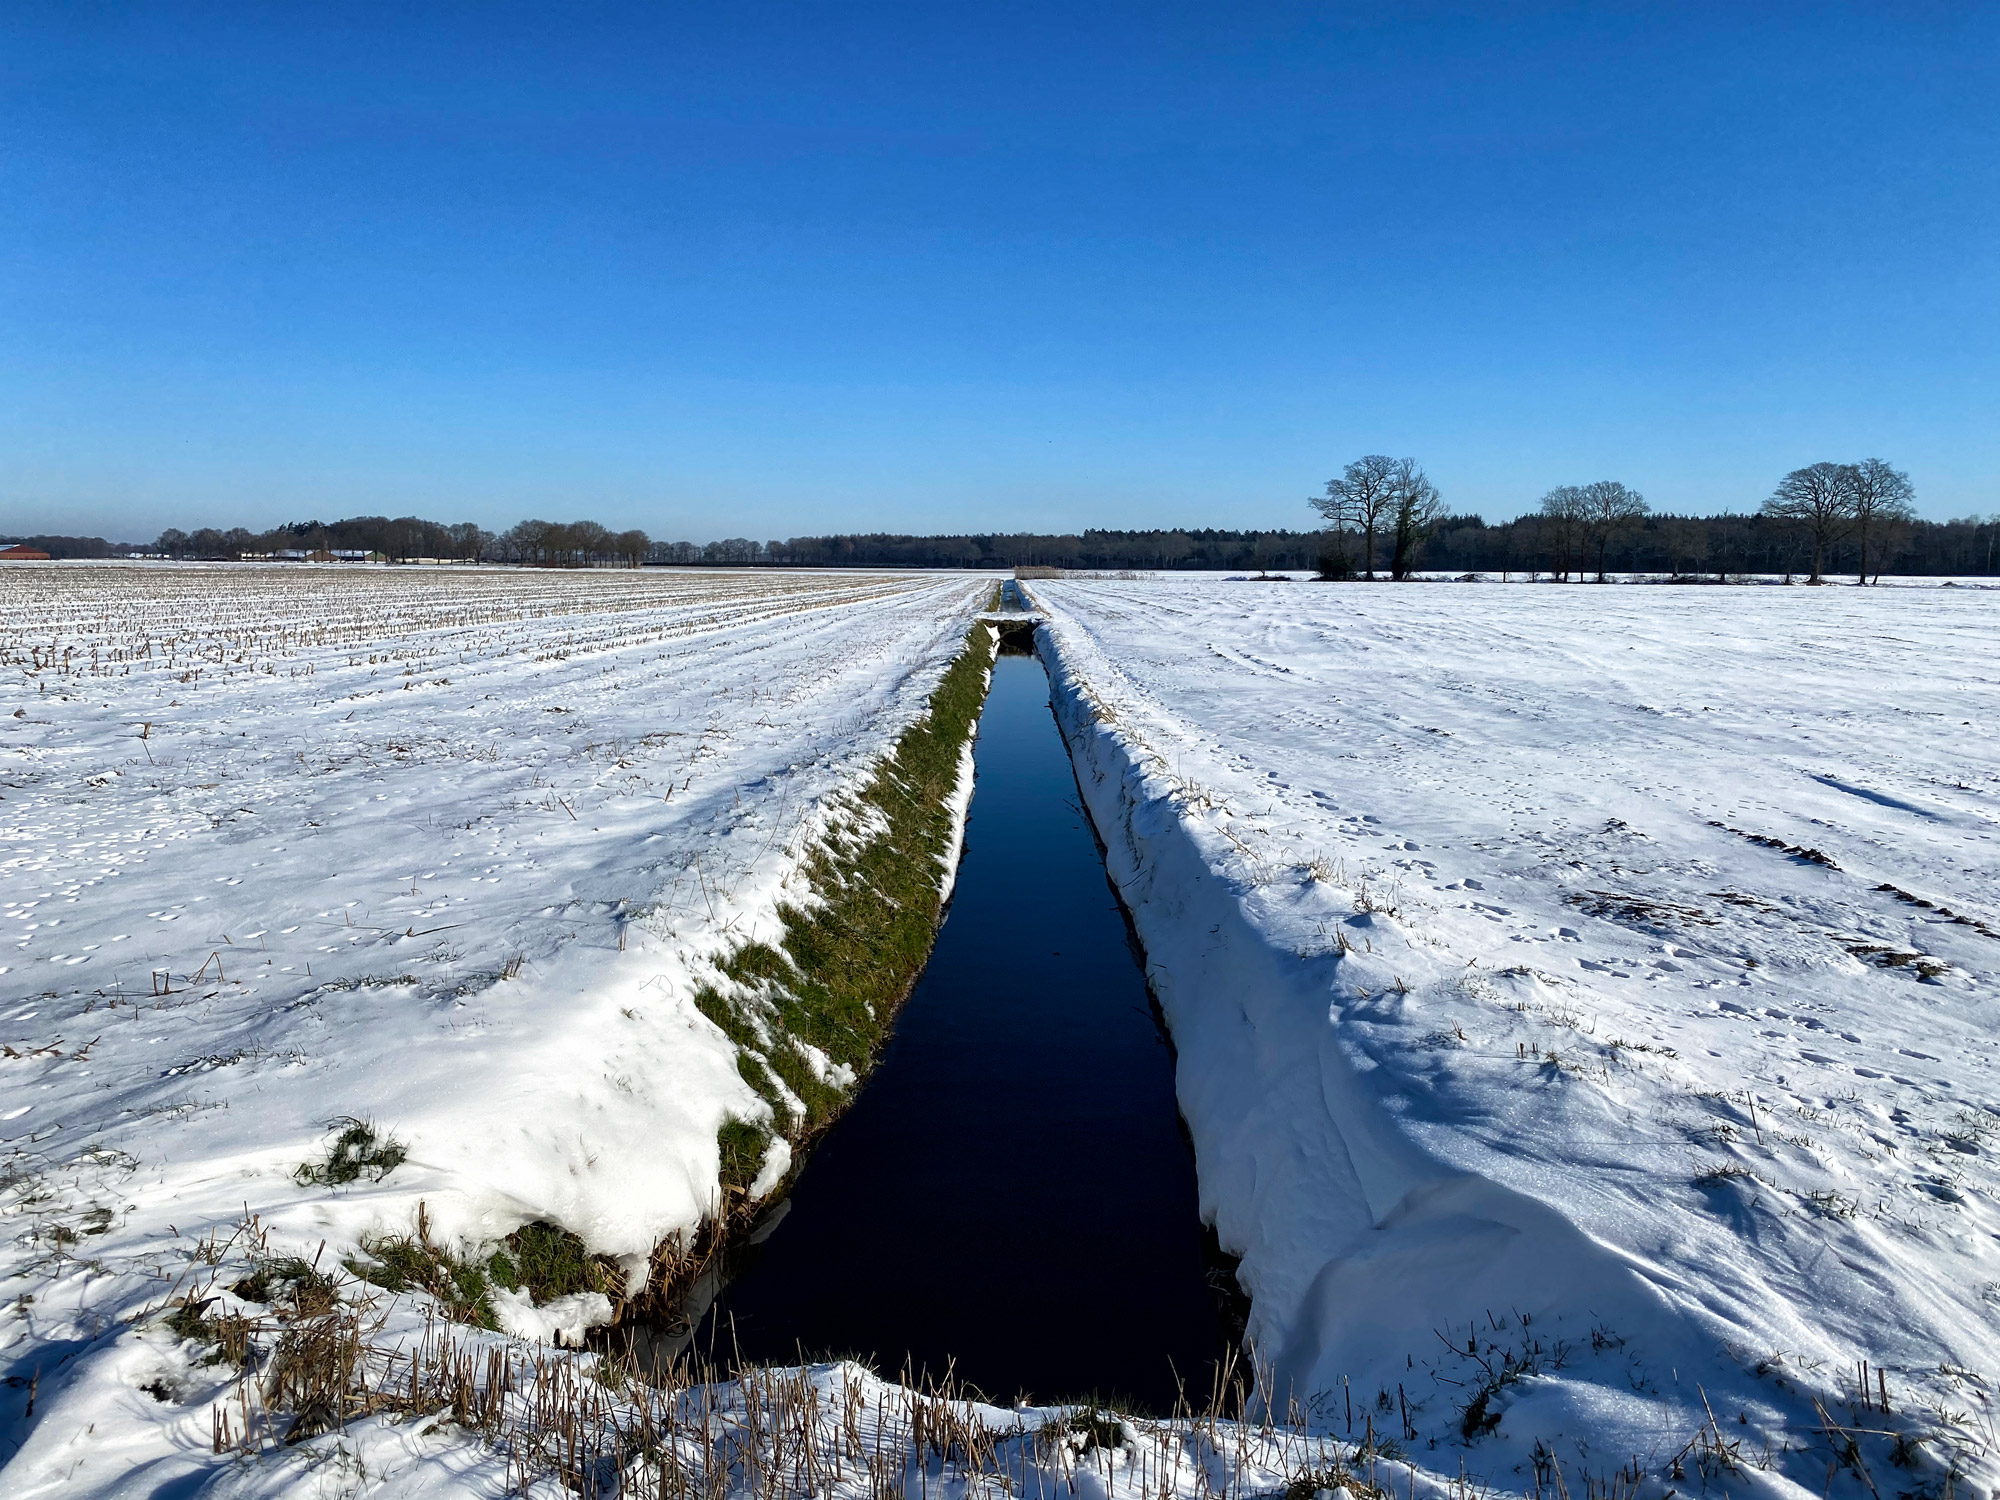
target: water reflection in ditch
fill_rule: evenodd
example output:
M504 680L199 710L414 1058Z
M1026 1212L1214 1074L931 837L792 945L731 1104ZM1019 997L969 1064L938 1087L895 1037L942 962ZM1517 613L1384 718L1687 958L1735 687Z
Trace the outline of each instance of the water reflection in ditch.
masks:
M1117 1395L1150 1410L1168 1410L1179 1380L1205 1400L1213 1361L1240 1330L1232 1270L1214 1251L1197 1218L1193 1158L1175 1107L1171 1059L1048 705L1048 680L1034 656L1007 653L998 661L976 748L979 775L954 902L929 963L861 1095L816 1148L790 1196L731 1259L730 1276L695 1333L695 1347L723 1364L860 1354L883 1371L954 1372L995 1399Z

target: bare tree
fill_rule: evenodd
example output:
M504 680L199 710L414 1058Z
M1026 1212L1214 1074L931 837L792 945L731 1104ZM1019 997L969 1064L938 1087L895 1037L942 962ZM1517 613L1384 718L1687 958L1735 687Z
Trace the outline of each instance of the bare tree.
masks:
M1308 497L1307 503L1318 509L1327 522L1324 532L1326 541L1317 560L1317 576L1322 581L1348 581L1356 577L1356 566L1350 541L1357 533L1357 522L1352 505L1343 497L1330 495L1325 497ZM1329 488L1337 482L1330 481Z
M1727 583L1731 557L1741 558L1745 525L1741 516L1724 514L1711 519L1707 527L1709 555L1714 565L1715 583Z
M448 529L450 556L462 561L477 561L494 540L493 535L472 522L452 524Z
M1809 584L1821 585L1826 554L1843 539L1854 524L1853 466L1823 462L1789 472L1762 506L1762 514L1797 523L1812 543Z
M1581 487L1582 518L1584 526L1595 545L1598 583L1606 582L1605 557L1610 539L1648 514L1650 509L1642 495L1615 481L1600 481Z
M1553 536L1555 547L1551 570L1562 581L1567 582L1585 516L1585 494L1581 486L1563 485L1550 490L1540 501L1540 512L1545 521L1545 531Z
M1413 458L1394 461L1391 484L1394 547L1391 566L1392 580L1404 581L1414 569L1416 549L1430 534L1442 510L1441 494Z
M591 567L600 559L611 554L612 534L599 523L587 520L577 520L566 526L569 566Z
M548 553L550 532L555 529L549 522L531 518L520 522L511 528L499 539L505 556L510 561L541 564Z
M1394 514L1396 477L1399 462L1384 455L1369 455L1346 465L1341 478L1327 481L1325 498L1313 498L1310 503L1338 530L1352 529L1361 533L1363 540L1362 564L1365 578L1374 579L1373 565L1376 552L1376 538Z
M1870 458L1849 467L1849 488L1858 546L1857 584L1866 585L1872 559L1878 575L1883 557L1903 524L1914 518L1914 489L1907 474L1876 458Z

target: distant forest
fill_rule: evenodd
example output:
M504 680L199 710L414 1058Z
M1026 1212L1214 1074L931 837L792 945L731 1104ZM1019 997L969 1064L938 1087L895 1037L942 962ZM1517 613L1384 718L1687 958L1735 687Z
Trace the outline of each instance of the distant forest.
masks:
M1135 531L1092 529L1073 534L837 535L765 541L737 538L707 543L656 541L637 531L614 532L594 523L525 522L497 535L470 523L447 525L416 518L357 517L335 522L306 521L265 532L173 529L149 544L110 543L101 538L49 535L0 537L65 559L153 555L206 559L368 554L392 560L493 561L548 566L741 566L948 568L1050 567L1085 570L1305 570L1319 568L1333 543L1330 531L1192 529ZM1807 526L1773 515L1643 516L1610 536L1603 562L1610 571L1685 577L1804 573L1814 542ZM1538 575L1577 570L1560 520L1543 514L1491 525L1475 515L1447 515L1433 521L1415 556L1415 568L1430 572ZM1883 542L1871 543L1871 570L1893 575L1993 575L2000 570L2000 517L1905 521ZM1832 541L1824 570L1831 577L1854 574L1856 544Z
M684 564L792 566L977 567L1045 566L1081 570L1302 570L1319 568L1334 542L1330 531L1087 530L1077 534L989 534L927 537L881 534L794 538L784 542L654 543L648 560ZM1609 538L1603 562L1610 571L1688 577L1805 571L1814 542L1808 529L1793 521L1764 515L1699 517L1649 515ZM1491 525L1475 514L1437 519L1415 556L1419 571L1506 575L1577 571L1575 542L1560 522L1539 514ZM2000 565L2000 518L1905 522L1871 569L1901 575L1992 575ZM1853 547L1834 543L1826 562L1829 575L1854 571Z

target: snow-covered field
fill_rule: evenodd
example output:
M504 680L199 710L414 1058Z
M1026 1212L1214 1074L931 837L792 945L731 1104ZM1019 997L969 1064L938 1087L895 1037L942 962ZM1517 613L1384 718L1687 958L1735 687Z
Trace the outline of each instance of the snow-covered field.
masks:
M1059 713L1179 1048L1179 1096L1196 1142L1202 1197L1254 1298L1252 1332L1285 1388L1341 1431L1388 1433L1425 1468L1518 1489L1619 1494L1668 1488L1882 1496L1988 1490L1998 1476L1991 1383L2000 1373L2000 1025L2000 674L1994 593L1941 589L1690 589L1258 584L1211 579L1037 581Z
M2000 947L2000 689L1990 591L1266 585L1188 576L1035 582L1059 715L1174 1032L1204 1200L1254 1297L1253 1334L1294 1423L1078 1423L1061 1411L937 1401L843 1365L649 1394L584 1356L426 1322L423 1299L349 1285L329 1309L305 1279L248 1301L229 1289L292 1254L331 1268L364 1234L412 1230L468 1247L549 1219L641 1272L648 1250L715 1202L718 1126L765 1111L690 995L723 953L774 932L778 896L954 657L991 581L957 577L53 566L0 573L0 1222L0 1492L12 1494L621 1494L664 1498L1235 1500L1258 1496L1664 1500L1671 1493L1984 1498L2000 1477L1989 1383L2000 1370L2000 1071L1991 1060ZM373 1118L411 1151L389 1176L330 1188L296 1180L343 1117ZM191 1293L254 1323L257 1350L240 1372L161 1320ZM293 1446L268 1411L294 1410L342 1337L340 1424ZM499 1296L502 1324L533 1340L605 1313L595 1293L552 1308Z
M992 581L962 576L14 564L0 576L0 1223L0 1458L7 1492L157 1486L208 1455L210 1417L167 1333L131 1321L185 1285L191 1246L252 1216L275 1248L335 1262L363 1233L410 1232L420 1202L440 1242L480 1244L537 1219L564 1225L641 1276L650 1249L715 1203L719 1125L769 1113L736 1072L734 1047L689 1003L712 958L754 936L774 936L776 900L836 808L924 706ZM371 1120L408 1146L409 1160L385 1178L331 1189L294 1180L343 1117ZM604 1314L599 1296L551 1311L502 1297L501 1320L531 1336Z

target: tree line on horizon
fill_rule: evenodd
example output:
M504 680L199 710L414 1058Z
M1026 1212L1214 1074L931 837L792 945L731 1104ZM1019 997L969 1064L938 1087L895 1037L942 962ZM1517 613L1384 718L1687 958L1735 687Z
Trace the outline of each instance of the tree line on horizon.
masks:
M1686 578L1805 571L1809 584L1820 584L1832 569L1853 573L1859 585L1884 573L1993 573L2000 544L2000 516L1943 522L1919 521L1914 512L1915 492L1907 474L1876 457L1852 463L1819 462L1787 473L1753 516L1655 516L1641 493L1613 480L1553 487L1532 514L1489 528L1479 517L1447 515L1441 495L1414 459L1370 454L1351 463L1308 502L1327 522L1328 543L1317 569L1323 579L1375 578L1380 568L1399 581L1419 570L1520 571L1564 581L1593 572L1600 583L1614 570Z
M113 543L97 537L46 535L7 538L49 552L55 558L110 558L135 555L218 561L280 557L309 559L345 555L377 555L389 561L510 562L553 567L639 566L651 561L652 541L640 530L614 531L592 521L558 523L529 519L499 534L470 523L445 524L416 517L360 516L329 523L316 520L291 523L257 533L244 528L204 528L189 532L171 527L150 543Z
M153 542L132 544L63 534L1 537L66 559L151 555L214 560L274 556L378 555L391 560L489 561L551 567L624 566L964 568L1051 567L1082 570L1314 570L1324 577L1405 577L1424 572L1522 574L1559 580L1627 573L1717 579L1747 574L1992 575L2000 570L2000 515L1931 522L1911 516L1909 480L1883 461L1811 465L1787 475L1757 513L1686 516L1653 512L1639 493L1616 481L1554 487L1529 515L1491 525L1477 514L1453 514L1415 460L1372 455L1351 464L1311 502L1327 523L1323 529L1087 529L1076 533L837 534L776 540L658 541L637 530L615 531L593 522L524 521L498 534L473 524L375 516L293 523L270 530L169 529Z

